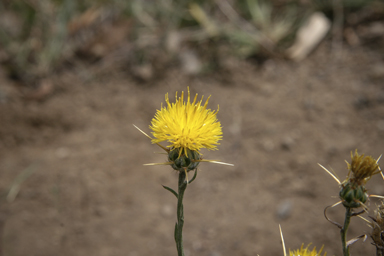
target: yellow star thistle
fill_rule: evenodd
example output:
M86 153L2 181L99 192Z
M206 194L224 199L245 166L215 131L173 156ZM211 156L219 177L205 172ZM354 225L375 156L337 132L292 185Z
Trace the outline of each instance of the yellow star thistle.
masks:
M166 147L180 150L179 151L179 157L183 152L187 155L187 150L195 151L199 152L200 148L217 149L216 146L219 145L218 141L222 139L222 131L220 122L217 120L216 116L218 111L213 111L207 108L207 107L210 96L203 105L203 98L197 103L197 93L192 103L190 100L190 93L188 87L188 97L187 102L184 102L184 92L182 92L181 97L177 98L177 91L176 94L176 103L169 103L168 93L165 98L167 104L166 108L162 106L157 112L152 120L150 128L154 131L152 133L155 138L152 139L152 143L158 143L163 141L167 141L171 144Z
M289 250L289 256L321 256L322 251L324 246L322 246L319 252L316 251L316 247L314 247L312 251L308 250L308 248L310 245L310 244L305 248L304 249L304 244L302 244L301 248L297 250L293 251ZM326 256L326 254L325 252L323 256Z
M341 188L339 195L342 200L343 205L348 208L357 208L362 206L366 209L365 203L369 197L378 197L373 195L368 195L366 190L365 185L370 178L374 175L380 173L384 179L384 176L378 164L379 159L380 160L381 156L376 160L370 156L359 155L356 149L354 155L351 151L351 163L346 162L349 171L346 179L342 182L334 175L319 163L320 167L321 167L337 181Z
M168 161L164 163L152 163L144 165L169 165L175 170L181 172L185 172L186 176L188 171L196 170L200 162L207 162L232 166L234 165L214 160L207 160L203 159L199 151L202 148L213 149L217 149L218 142L222 137L222 132L220 123L216 117L218 111L213 111L207 108L209 97L203 105L203 98L197 103L197 94L191 103L189 88L188 89L188 97L187 102L184 102L184 91L179 99L176 92L176 102L170 104L167 93L165 97L167 105L156 112L155 116L152 120L150 128L152 129L153 138L134 125L137 129L152 141L152 143L156 144L168 153ZM165 147L160 144L163 141L167 141L171 144Z
M212 160L203 160L199 151L201 148L214 149L219 145L218 141L222 139L222 131L221 126L216 117L218 111L213 111L207 108L209 97L203 105L203 98L197 102L197 93L194 99L191 103L189 88L187 102L184 102L184 91L178 99L176 92L176 103L169 103L168 93L165 96L166 106L157 111L149 127L152 131L153 138L134 125L137 129L152 141L152 143L156 144L167 152L168 158L168 162L160 164L170 165L175 170L179 172L178 192L167 186L162 186L167 190L177 197L177 221L175 225L174 234L178 256L184 256L183 241L184 212L183 201L184 194L188 184L192 183L195 179L197 174L197 168L200 162L207 162L234 166L234 165ZM188 171L194 171L194 175L190 181L188 178ZM171 144L165 147L158 143L167 141ZM146 165L159 165L155 163Z
M349 172L348 175L348 179L357 184L362 185L366 184L366 183L372 176L381 172L381 171L378 164L378 160L376 160L370 156L359 155L356 150L354 156L351 151L351 164L347 163Z

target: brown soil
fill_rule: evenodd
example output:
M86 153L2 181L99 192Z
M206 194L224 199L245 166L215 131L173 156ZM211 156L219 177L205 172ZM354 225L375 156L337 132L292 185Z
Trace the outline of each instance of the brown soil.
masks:
M339 229L324 219L323 211L325 207L338 201L338 185L317 163L333 169L342 180L347 175L345 160L350 160L350 152L355 150L376 157L384 153L384 114L383 59L374 51L363 47L351 48L345 46L338 60L328 43L323 43L310 57L300 63L278 60L268 60L261 67L246 61L229 60L226 72L219 72L197 77L188 77L176 69L168 71L161 79L143 84L132 79L129 73L113 72L108 75L98 75L87 69L65 71L53 78L54 93L44 101L26 100L18 97L13 84L3 76L1 82L8 93L0 105L0 187L4 194L1 206L2 255L101 255L139 256L144 255L176 255L173 233L176 205L175 197L160 185L176 188L177 174L167 166L142 166L146 163L165 162L165 155L153 153L162 151L133 127L133 123L149 134L148 126L155 112L161 105L167 91L173 100L175 91L187 90L188 85L193 94L212 96L209 105L214 110L220 105L218 117L223 127L224 137L218 151L205 151L203 157L233 163L235 167L201 163L196 181L188 187L184 199L185 219L184 234L186 255L216 256L237 255L283 255L279 231L280 223L284 234L286 246L293 249L310 243L318 248L324 244L328 255L341 255ZM352 255L374 255L374 249L369 238L365 243L357 242L351 249ZM349 238L368 232L370 228L360 219L354 218L351 225ZM378 174L368 184L369 193L384 195L383 182ZM339 206L329 210L329 218L339 222L343 222L344 208ZM15 183L21 184L14 200L7 192L10 187L17 190ZM369 205L373 208L377 200L372 199ZM26 179L19 183L18 174Z

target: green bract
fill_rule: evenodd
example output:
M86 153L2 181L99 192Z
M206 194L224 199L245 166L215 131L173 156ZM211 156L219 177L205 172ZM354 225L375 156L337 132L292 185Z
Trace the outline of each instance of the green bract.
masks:
M342 202L345 207L352 208L357 208L361 206L361 202L363 205L367 200L368 196L366 192L365 186L352 184L350 182L346 182L348 183L342 185L342 189L340 190L339 195L342 200Z
M199 164L200 162L197 161L201 160L201 155L196 151L190 150L188 149L186 150L187 154L184 153L184 149L182 154L180 156L180 150L182 150L183 149L173 148L168 154L168 161L172 163L171 166L174 170L181 171L185 171L185 169L188 171L195 170Z

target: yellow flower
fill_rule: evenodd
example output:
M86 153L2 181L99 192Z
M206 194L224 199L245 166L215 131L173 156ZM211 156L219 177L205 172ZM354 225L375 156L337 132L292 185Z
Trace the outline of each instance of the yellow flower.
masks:
M218 111L213 111L207 108L209 97L203 105L203 98L197 102L197 94L192 103L190 100L190 93L188 87L188 95L187 102L184 102L184 91L178 99L176 92L176 102L170 104L167 93L165 97L167 105L156 112L155 116L152 120L150 128L152 129L153 139L143 131L134 125L137 129L152 141L152 143L156 144L168 153L168 161L164 163L152 163L144 165L169 165L175 170L185 172L186 176L188 171L196 170L200 162L206 162L232 166L234 165L214 160L209 160L203 159L199 151L201 148L213 149L217 149L218 141L222 139L222 131L220 123L216 117ZM170 144L165 147L158 143L168 141Z
M359 155L356 150L354 156L351 151L351 164L347 163L349 172L348 175L348 180L359 185L364 185L372 176L381 172L381 171L378 164L378 160L376 160L370 156Z
M319 252L316 251L316 247L314 247L312 251L309 251L308 249L311 244L309 244L304 250L304 244L302 244L301 248L295 251L293 251L289 250L289 256L321 256L321 254L323 250L324 244L321 248ZM283 249L284 256L287 256L285 244L282 231L280 224L279 226L280 232ZM323 256L327 256L325 252Z
M305 248L304 249L304 244L302 244L301 248L297 250L293 251L289 250L289 256L321 256L322 251L324 246L322 246L319 252L316 251L316 247L314 247L312 251L308 250L308 248L310 245L310 244ZM323 256L326 256L326 252L325 252Z
M165 97L167 105L158 110L151 122L152 133L155 138L152 139L152 143L158 144L160 142L167 141L171 144L166 147L179 150L179 155L183 154L187 154L187 150L195 151L199 152L200 148L217 149L216 146L219 145L218 141L222 139L222 131L220 123L216 117L218 111L213 111L207 108L209 96L203 106L203 98L199 101L197 101L197 93L192 103L190 100L190 93L188 87L188 97L187 102L184 102L184 92L182 92L181 97L177 98L177 91L176 94L176 103L170 103L167 93Z

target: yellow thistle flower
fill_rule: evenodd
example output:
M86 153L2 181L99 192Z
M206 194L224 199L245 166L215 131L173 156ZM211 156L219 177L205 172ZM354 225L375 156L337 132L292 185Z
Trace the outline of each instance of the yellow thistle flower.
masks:
M314 247L312 251L308 250L310 244L305 248L304 249L304 244L302 244L301 248L294 251L289 250L289 256L321 256L322 251L324 246L322 246L319 252L316 251L316 247ZM323 256L326 256L326 252L325 252Z
M213 149L217 149L218 141L222 139L222 131L220 123L216 117L218 111L213 111L207 108L209 97L203 105L203 98L197 103L197 93L192 103L190 100L190 93L188 87L188 95L187 102L184 102L184 92L182 92L181 97L177 98L176 92L176 103L169 103L168 94L166 94L165 98L167 105L156 112L155 116L152 120L150 128L154 131L152 133L155 138L152 138L143 131L134 125L137 129L152 141L152 143L156 144L168 153L168 162L162 163L152 163L144 165L171 165L172 168L178 171L184 171L187 175L187 171L196 170L200 162L207 162L232 166L234 165L214 160L207 160L203 159L199 151L202 148ZM166 147L162 146L159 142L167 141L171 144Z
M216 117L218 111L213 111L207 108L209 97L203 106L203 98L199 101L197 101L197 93L192 103L190 101L190 93L188 87L188 97L187 102L184 102L184 92L182 92L181 97L177 98L177 91L176 94L176 103L169 103L168 93L164 98L167 104L166 108L162 106L157 112L151 123L150 127L153 131L152 133L155 138L151 139L153 143L157 143L165 141L169 142L168 148L178 149L179 153L179 157L183 153L187 154L187 150L195 151L199 152L200 148L215 149L217 145L219 145L218 141L222 139L222 131L220 123Z
M365 204L369 196L365 187L366 182L375 174L381 173L381 171L378 164L378 160L376 160L370 156L359 155L356 149L353 155L351 151L351 165L347 161L348 170L349 170L347 178L341 185L341 189L339 195L342 200L344 206L350 208L357 208L362 206L366 208Z
M350 165L347 161L348 171L349 169L348 178L346 178L352 182L352 183L356 183L358 185L365 185L366 183L372 176L381 172L380 168L378 164L378 160L376 160L370 156L364 156L364 154L360 155L358 153L356 149L354 156L351 151L351 163Z

